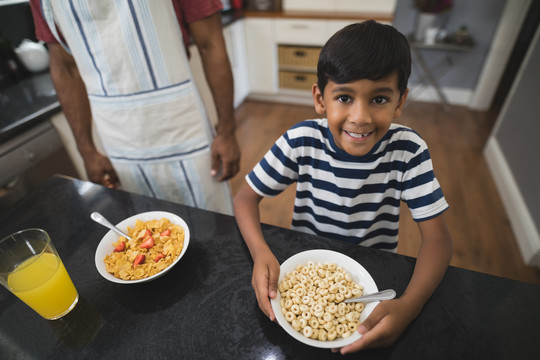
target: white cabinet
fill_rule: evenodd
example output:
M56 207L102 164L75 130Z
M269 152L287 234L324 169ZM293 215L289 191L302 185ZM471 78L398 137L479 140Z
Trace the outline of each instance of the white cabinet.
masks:
M318 53L313 56L313 52L320 50L331 36L344 27L363 20L359 19L322 19L255 17L245 19L246 45L246 50L248 61L250 92L249 97L253 99L304 104L312 104L311 88L316 79L316 59L313 66L313 57L318 58ZM298 68L294 58L298 52L298 60L302 55L311 65ZM318 4L333 3L326 1L309 0L309 3ZM292 60L292 64L282 59L289 53L288 60Z
M245 25L249 75L250 79L250 98L263 100L305 104L312 105L311 88L316 79L316 65L320 49L335 32L347 25L358 21L352 20L332 20L288 18L257 18L247 18ZM310 65L302 64L297 64L297 60L304 60Z
M270 94L276 93L278 88L277 81L277 49L274 34L274 20L269 18L249 18L245 20L247 62L248 63L250 91L255 93Z
M308 10L313 11L331 11L334 9L334 5L332 1L324 0L282 0L282 7L284 11L304 11Z
M339 30L346 26L361 21L359 20L328 20L306 19L276 19L275 22L276 31L275 42L278 44L284 44L304 46L323 46L331 36L335 34Z
M248 66L247 64L246 43L244 37L245 33L243 20L239 20L224 28L223 32L226 48L231 65L234 83L234 106L237 107L247 96L250 90L249 81L247 70ZM195 83L202 98L203 103L212 124L217 125L217 113L211 92L206 79L199 52L196 46L193 43L189 48L191 56L190 59L190 65Z
M276 35L275 42L278 44L303 45L323 46L329 37L328 32L328 21L324 20L294 19L276 19Z
M241 104L247 96L250 90L249 83L246 46L245 38L244 21L240 19L224 29L224 36L227 50L233 74L234 82L234 104L235 108Z
M315 11L322 12L326 11L345 12L353 12L376 13L391 14L394 12L397 0L329 0L283 0L283 11Z

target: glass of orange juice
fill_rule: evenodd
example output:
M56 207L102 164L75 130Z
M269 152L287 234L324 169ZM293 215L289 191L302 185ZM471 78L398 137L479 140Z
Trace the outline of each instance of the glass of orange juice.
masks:
M51 320L58 319L70 312L76 305L78 301L78 293L61 260L48 234L44 230L35 228L19 231L0 240L0 283L44 318Z

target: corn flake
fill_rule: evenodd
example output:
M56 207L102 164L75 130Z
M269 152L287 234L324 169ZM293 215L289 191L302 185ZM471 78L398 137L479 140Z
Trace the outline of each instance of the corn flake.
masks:
M131 238L131 241L122 236L113 245L118 248L122 248L121 243L125 244L124 249L118 251L116 250L111 254L105 256L104 261L107 272L122 280L136 280L145 278L156 274L163 270L173 263L182 251L184 243L184 231L182 227L171 223L166 217L158 220L152 220L144 222L140 220L136 220L135 228L128 227L128 234ZM139 255L144 255L144 261L137 264L134 263Z

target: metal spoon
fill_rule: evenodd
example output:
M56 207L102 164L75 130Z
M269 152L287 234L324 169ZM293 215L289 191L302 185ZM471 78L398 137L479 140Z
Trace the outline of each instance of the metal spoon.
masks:
M395 290L389 289L388 290L384 290L379 292L361 296L359 297L352 298L346 299L344 301L345 303L356 302L367 302L381 300L389 300L395 298L396 294Z
M108 228L116 233L121 236L125 237L126 239L131 240L130 236L122 231L116 227L105 218L104 216L97 212L93 212L90 217L91 217L91 219L100 224Z

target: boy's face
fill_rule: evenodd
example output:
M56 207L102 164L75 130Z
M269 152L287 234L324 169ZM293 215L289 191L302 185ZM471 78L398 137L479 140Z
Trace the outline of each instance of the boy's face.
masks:
M378 80L363 79L344 84L339 84L329 81L322 95L316 83L312 90L315 107L318 114L322 115L326 114L329 128L338 147L353 156L362 156L367 154L373 147L387 132L393 120L401 115L408 91L400 97L397 74L394 73L388 77Z

